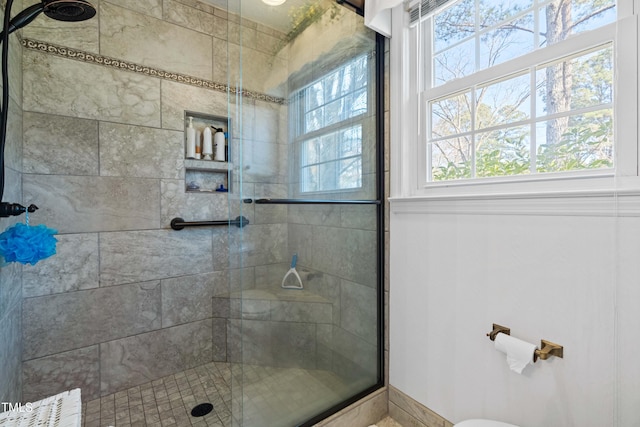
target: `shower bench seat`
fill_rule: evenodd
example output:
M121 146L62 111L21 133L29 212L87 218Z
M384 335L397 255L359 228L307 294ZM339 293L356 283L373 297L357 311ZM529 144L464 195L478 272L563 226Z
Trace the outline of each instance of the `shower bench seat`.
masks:
M334 327L334 308L332 302L323 297L305 290L289 290L279 288L275 289L252 289L232 293L227 296L218 296L213 299L214 317L226 325L228 337L236 337L236 344L229 343L226 349L226 360L234 361L239 360L251 364L286 368L327 369L331 366L330 346L331 338Z
M295 322L325 324L331 324L333 320L333 306L332 302L321 296L306 290L295 290L279 288L275 289L250 289L231 293L228 297L214 298L214 316L218 317L215 312L218 304L224 306L228 300L228 315L218 316L235 319L256 320L265 320L279 322Z

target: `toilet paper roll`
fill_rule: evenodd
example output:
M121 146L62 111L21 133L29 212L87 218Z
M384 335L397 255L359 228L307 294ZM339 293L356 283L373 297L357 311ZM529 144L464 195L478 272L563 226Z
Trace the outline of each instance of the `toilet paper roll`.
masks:
M533 363L534 352L537 348L536 345L510 336L504 333L498 333L494 342L495 344L495 349L506 354L506 359L510 369L516 373L521 374L523 370L528 364Z

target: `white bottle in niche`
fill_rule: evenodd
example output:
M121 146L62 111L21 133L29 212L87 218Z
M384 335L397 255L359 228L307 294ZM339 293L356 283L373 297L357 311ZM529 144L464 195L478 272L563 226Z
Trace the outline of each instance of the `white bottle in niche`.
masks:
M203 145L202 152L204 160L212 160L213 151L212 146L213 148L212 141L212 131L210 126L206 126L203 132Z
M187 138L186 147L186 157L193 160L196 156L196 131L193 125L193 117L188 116L189 122L188 127L186 131L186 140Z
M225 138L224 133L222 128L217 128L214 136L215 154L215 160L217 161L226 162L225 155Z

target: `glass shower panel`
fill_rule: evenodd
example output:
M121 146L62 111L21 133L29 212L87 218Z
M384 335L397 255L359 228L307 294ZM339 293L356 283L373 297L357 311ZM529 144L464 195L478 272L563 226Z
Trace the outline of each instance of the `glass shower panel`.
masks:
M334 406L375 385L378 380L377 263L377 205L299 205L279 206L256 204L254 213L256 218L265 210L274 208L288 211L288 223L282 230L288 239L279 243L277 250L281 255L281 260L243 269L253 271L252 283L233 296L238 300L232 303L239 311L242 352L242 426L288 426L299 425ZM243 243L264 236L254 235L248 228L243 231ZM259 234L271 224L255 224ZM301 281L293 275L284 276L294 268ZM304 289L288 289L287 286L299 286L300 282ZM289 262L295 255L296 263Z
M250 226L229 229L230 306L227 322L228 357L232 367L233 425L247 427L309 425L379 386L381 381L379 280L382 209L379 198L376 99L376 35L364 27L362 17L333 2L287 2L280 6L266 6L261 0L235 0L227 2L230 15L228 38L229 114L233 122L234 138L230 141L229 155L233 170L229 205L231 218L241 215L249 219Z

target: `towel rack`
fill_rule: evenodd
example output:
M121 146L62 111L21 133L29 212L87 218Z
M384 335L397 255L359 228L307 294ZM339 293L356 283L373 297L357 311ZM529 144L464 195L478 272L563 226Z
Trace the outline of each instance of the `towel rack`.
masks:
M243 216L239 216L234 219L224 220L200 221L195 221L187 222L183 219L178 217L171 219L170 225L173 230L181 230L186 227L199 226L224 226L235 225L240 228L241 228L249 224L249 220Z

